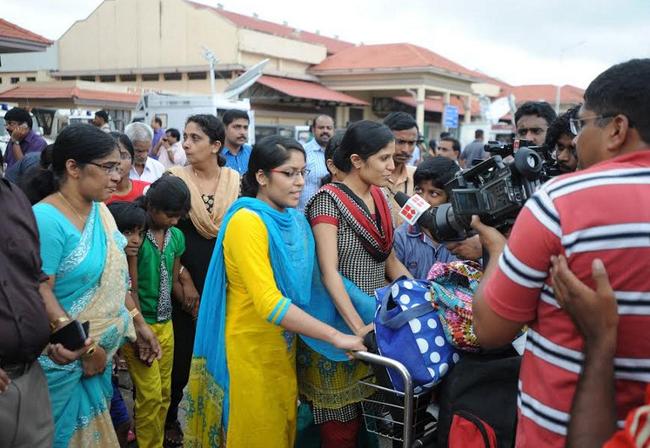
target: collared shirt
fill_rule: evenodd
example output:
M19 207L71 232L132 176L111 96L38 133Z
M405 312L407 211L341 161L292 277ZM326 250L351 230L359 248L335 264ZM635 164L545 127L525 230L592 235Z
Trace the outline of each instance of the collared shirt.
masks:
M47 146L47 142L40 136L30 129L19 145L22 151L23 155L33 152L40 152ZM7 169L9 168L18 161L13 154L13 144L11 140L7 145L5 153L5 161L7 165Z
M30 362L36 359L47 344L49 336L49 324L42 297L39 292L40 283L48 278L42 273L38 232L34 216L28 200L19 188L6 180L0 179L0 202L2 209L0 216L0 267L0 341L0 363L11 363Z
M166 170L163 164L156 160L148 157L143 170L142 174L138 174L135 168L135 165L132 166L130 173L129 178L133 180L140 180L151 183L155 182Z
M110 125L108 123L104 123L99 129L106 133L110 133L111 131Z
M297 209L302 212L310 198L320 189L322 179L329 174L326 164L324 150L315 139L313 139L303 145L306 153L306 167L310 172L305 178L305 183Z
M240 176L246 173L248 169L249 158L252 151L252 146L248 144L243 144L240 148L236 154L231 153L229 149L226 147L223 148L222 153L226 160L226 167L230 168L238 172Z
M457 258L442 244L435 242L424 233L417 224L411 225L405 222L394 231L394 248L397 257L402 263L416 279L425 279L429 271L435 262L440 262L445 263L457 260Z
M162 128L157 129L159 130L154 130L153 133L152 144L151 148L153 149L161 138L165 135L166 131Z
M484 302L500 317L515 322L528 323L527 340L519 377L519 411L516 446L564 447L573 398L584 359L583 340L568 314L561 307L555 297L549 273L551 256L561 254L567 257L569 267L581 281L593 286L592 263L597 257L603 261L618 302L619 323L618 344L614 360L616 379L616 406L620 427L628 411L644 403L645 388L650 379L650 340L647 336L650 325L650 237L648 218L650 214L650 147L610 159L578 172L556 177L542 186L526 203L517 218L496 269L483 285Z
M180 166L184 166L186 163L186 155L181 143L182 142L176 142L168 149L162 144L160 148L158 154L158 161L167 169L177 165ZM171 161L168 154L169 149L173 154L174 162Z
M383 188L384 192L388 198L389 205L391 209L391 214L394 228L399 227L404 221L402 217L398 214L401 208L394 198L394 194L399 191L404 193L409 197L413 195L414 191L414 183L413 176L416 170L416 166L405 165L405 170L403 175L398 179L393 180L389 178L389 185Z
M182 232L176 227L171 227L166 231L162 249L158 247L150 233L145 237L138 254L138 292L142 315L146 322L150 324L171 320L171 292L174 262L185 252L185 238ZM165 272L162 271L164 263Z
M460 160L466 161L466 167L471 167L474 160L485 160L490 155L484 150L485 144L482 140L475 140L466 146L462 152L460 156Z

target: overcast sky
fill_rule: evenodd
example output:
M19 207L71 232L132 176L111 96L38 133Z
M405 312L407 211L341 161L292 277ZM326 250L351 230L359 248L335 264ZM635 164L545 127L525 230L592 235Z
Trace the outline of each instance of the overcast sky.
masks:
M225 9L249 15L257 13L260 18L280 23L285 20L293 27L308 31L320 31L323 35L339 37L350 42L370 44L377 43L407 42L423 46L471 69L475 69L513 84L572 84L584 88L599 73L612 64L636 57L650 57L650 0L403 0L220 0ZM0 17L55 40L77 20L84 19L102 0L2 0ZM196 0L216 7L217 0Z

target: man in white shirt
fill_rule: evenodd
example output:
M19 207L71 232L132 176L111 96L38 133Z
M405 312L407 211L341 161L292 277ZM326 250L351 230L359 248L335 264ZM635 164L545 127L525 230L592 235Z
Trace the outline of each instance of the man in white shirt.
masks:
M334 122L333 118L327 115L319 115L313 120L311 128L313 139L303 145L306 153L306 169L310 171L304 178L305 184L299 202L297 209L302 212L309 199L320 189L322 178L328 174L325 158L325 149L328 143L334 134Z
M168 169L175 165L184 166L186 163L186 156L180 141L180 132L174 128L166 129L165 135L159 141L153 149L152 153L165 168Z
M163 164L148 156L152 144L153 132L149 126L143 123L137 122L128 125L125 129L125 133L132 142L134 149L134 158L132 167L129 176L130 179L146 181L152 183L162 176L166 169Z

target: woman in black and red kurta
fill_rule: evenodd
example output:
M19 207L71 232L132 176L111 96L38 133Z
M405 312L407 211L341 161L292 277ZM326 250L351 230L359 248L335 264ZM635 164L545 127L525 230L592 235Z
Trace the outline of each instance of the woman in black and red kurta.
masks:
M348 278L367 294L373 296L375 290L385 285L387 278L392 280L403 275L410 276L405 267L397 260L392 249L393 229L390 210L386 197L380 188L386 184L393 169L394 138L388 127L369 121L353 123L347 131L334 155L334 165L346 175L342 183L335 182L322 187L307 204L306 213L313 230L324 284L342 318L356 334L362 336L372 329L370 322L364 322L352 304L341 279L341 275ZM319 425L323 447L347 448L355 446L361 422L360 401L370 395L372 390L359 386L359 380L370 373L369 366L356 361L334 362L313 351L302 343L298 355L298 377L301 395L312 404L315 423Z

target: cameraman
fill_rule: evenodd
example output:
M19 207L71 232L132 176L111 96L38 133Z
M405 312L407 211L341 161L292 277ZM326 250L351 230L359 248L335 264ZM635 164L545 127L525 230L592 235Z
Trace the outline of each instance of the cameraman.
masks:
M515 123L518 138L530 141L536 146L544 145L546 138L547 131L552 122L556 119L556 113L548 102L537 102L529 101L521 105L515 112Z
M650 318L647 311L650 300L650 227L648 223L650 216L650 118L646 111L650 100L650 59L637 59L613 66L598 76L589 86L584 95L585 103L571 123L577 133L577 152L582 171L554 178L537 191L520 212L507 242L495 229L485 226L476 217L473 223L490 255L490 261L473 303L474 329L481 345L486 348L507 345L524 326L528 324L527 343L520 372L519 421L517 432L517 446L564 447L572 400L584 358L582 338L570 318L555 299L549 274L552 256L567 256L569 267L581 281L592 287L591 268L592 260L599 257L608 268L611 284L619 302L620 321L615 362L618 421L622 420L630 409L643 404L645 387L650 371L650 339L646 336Z
M563 173L567 173L574 172L577 168L578 162L575 144L575 135L571 132L570 120L576 117L579 111L580 105L570 109L566 112L558 116L551 124L547 132L545 144L554 151L557 162L558 169Z
M405 221L394 231L394 248L397 257L415 278L425 279L432 265L436 262L450 262L456 259L445 246L436 241L429 230L416 224L412 225ZM436 156L420 163L413 176L415 192L428 202L433 208L449 201L444 188L445 184L453 178L455 173L461 168L452 160L441 156Z

